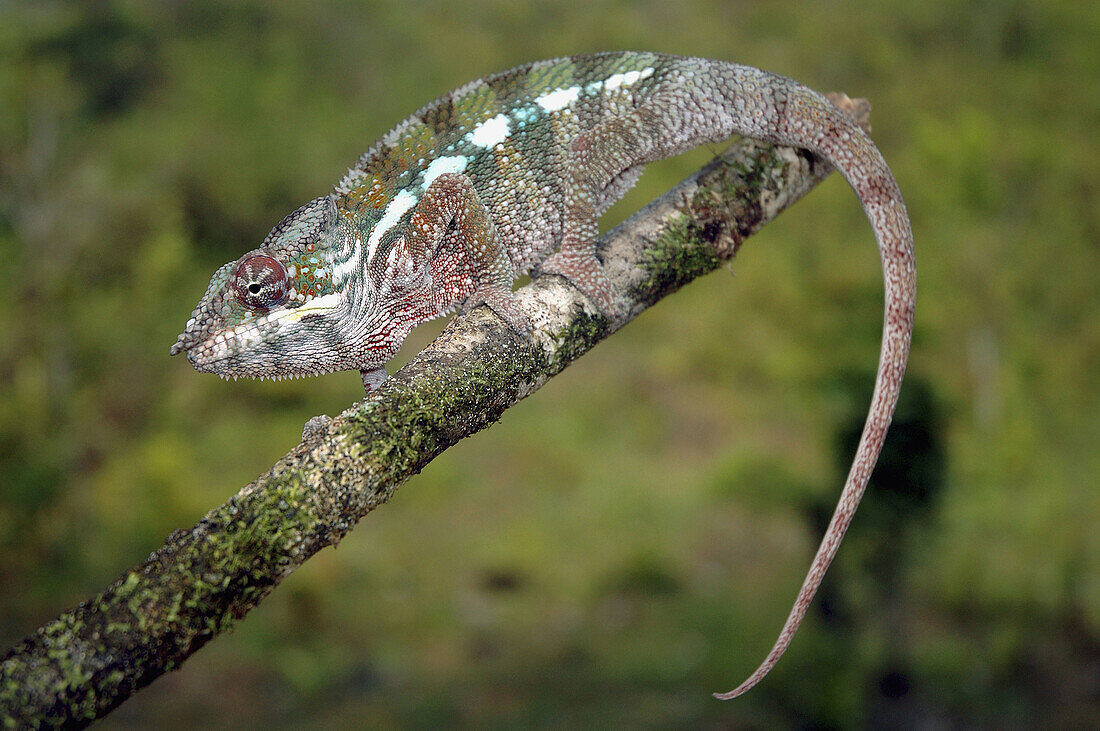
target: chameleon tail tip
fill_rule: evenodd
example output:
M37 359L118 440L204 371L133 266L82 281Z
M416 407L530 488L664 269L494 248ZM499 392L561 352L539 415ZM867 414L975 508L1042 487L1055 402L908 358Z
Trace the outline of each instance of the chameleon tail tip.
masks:
M748 688L738 688L731 691L720 693L716 692L711 694L715 698L724 701L733 699L738 697L748 690Z

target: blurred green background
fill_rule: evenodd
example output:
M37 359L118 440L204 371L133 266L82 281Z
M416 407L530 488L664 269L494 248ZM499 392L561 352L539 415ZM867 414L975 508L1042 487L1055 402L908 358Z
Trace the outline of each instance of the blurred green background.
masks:
M662 302L482 433L445 453L342 542L312 559L243 622L117 710L103 726L499 725L818 726L1100 726L1100 245L1100 4L1073 1L709 2L263 2L0 3L0 251L9 280L0 292L0 643L5 647L105 585L265 469L295 443L308 416L339 411L362 394L356 373L286 383L222 382L166 355L215 267L253 247L284 214L330 188L363 149L418 106L470 79L526 61L576 52L633 48L727 58L872 100L874 135L905 191L916 233L920 276L916 342L899 417L875 481L808 621L775 672L747 697L721 705L708 694L734 686L765 656L786 614L836 498L869 395L881 324L881 282L871 234L852 193L836 175L746 245L735 263ZM714 154L707 149L655 166L605 223L621 219ZM426 344L439 326L415 333L402 358Z

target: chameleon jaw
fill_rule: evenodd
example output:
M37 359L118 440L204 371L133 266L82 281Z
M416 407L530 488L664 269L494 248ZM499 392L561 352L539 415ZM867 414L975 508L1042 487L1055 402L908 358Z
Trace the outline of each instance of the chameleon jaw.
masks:
M210 325L192 322L169 351L171 355L186 353L187 359L197 371L214 373L223 377L242 377L275 378L326 373L336 369L331 367L313 369L303 368L295 360L293 352L282 353L272 343L291 335L299 334L306 318L320 318L338 309L343 302L339 294L330 294L311 298L297 307L279 309L242 324L214 331L201 340L194 337Z

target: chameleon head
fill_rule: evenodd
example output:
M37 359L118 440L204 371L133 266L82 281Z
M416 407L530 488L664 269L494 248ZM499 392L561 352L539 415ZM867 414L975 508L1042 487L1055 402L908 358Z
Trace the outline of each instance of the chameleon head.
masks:
M348 236L341 234L334 197L326 196L314 200L287 216L267 237L261 247L216 270L206 292L169 353L173 355L186 352L188 360L198 371L214 373L226 378L247 377L274 378L306 376L338 370L380 366L390 356L371 364L370 349L362 347L363 334L345 331L348 323L368 321L361 304L351 300L352 288L345 286L346 273L339 265L341 251L349 248Z

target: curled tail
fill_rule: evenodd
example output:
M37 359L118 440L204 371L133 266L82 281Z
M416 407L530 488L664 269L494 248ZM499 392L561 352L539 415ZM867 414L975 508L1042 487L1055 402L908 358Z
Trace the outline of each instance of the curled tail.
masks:
M772 90L774 101L763 123L769 128L762 136L759 129L745 130L751 136L761 136L782 144L805 148L826 158L843 174L857 195L873 228L880 251L885 283L885 316L880 357L871 404L857 450L835 511L784 626L765 660L744 682L730 692L714 694L721 700L732 699L746 692L766 676L786 650L799 627L855 513L881 449L897 400L911 342L915 293L915 269L911 228L898 186L882 156L864 131L824 97L788 79L767 75L763 88ZM749 70L737 66L740 74Z

